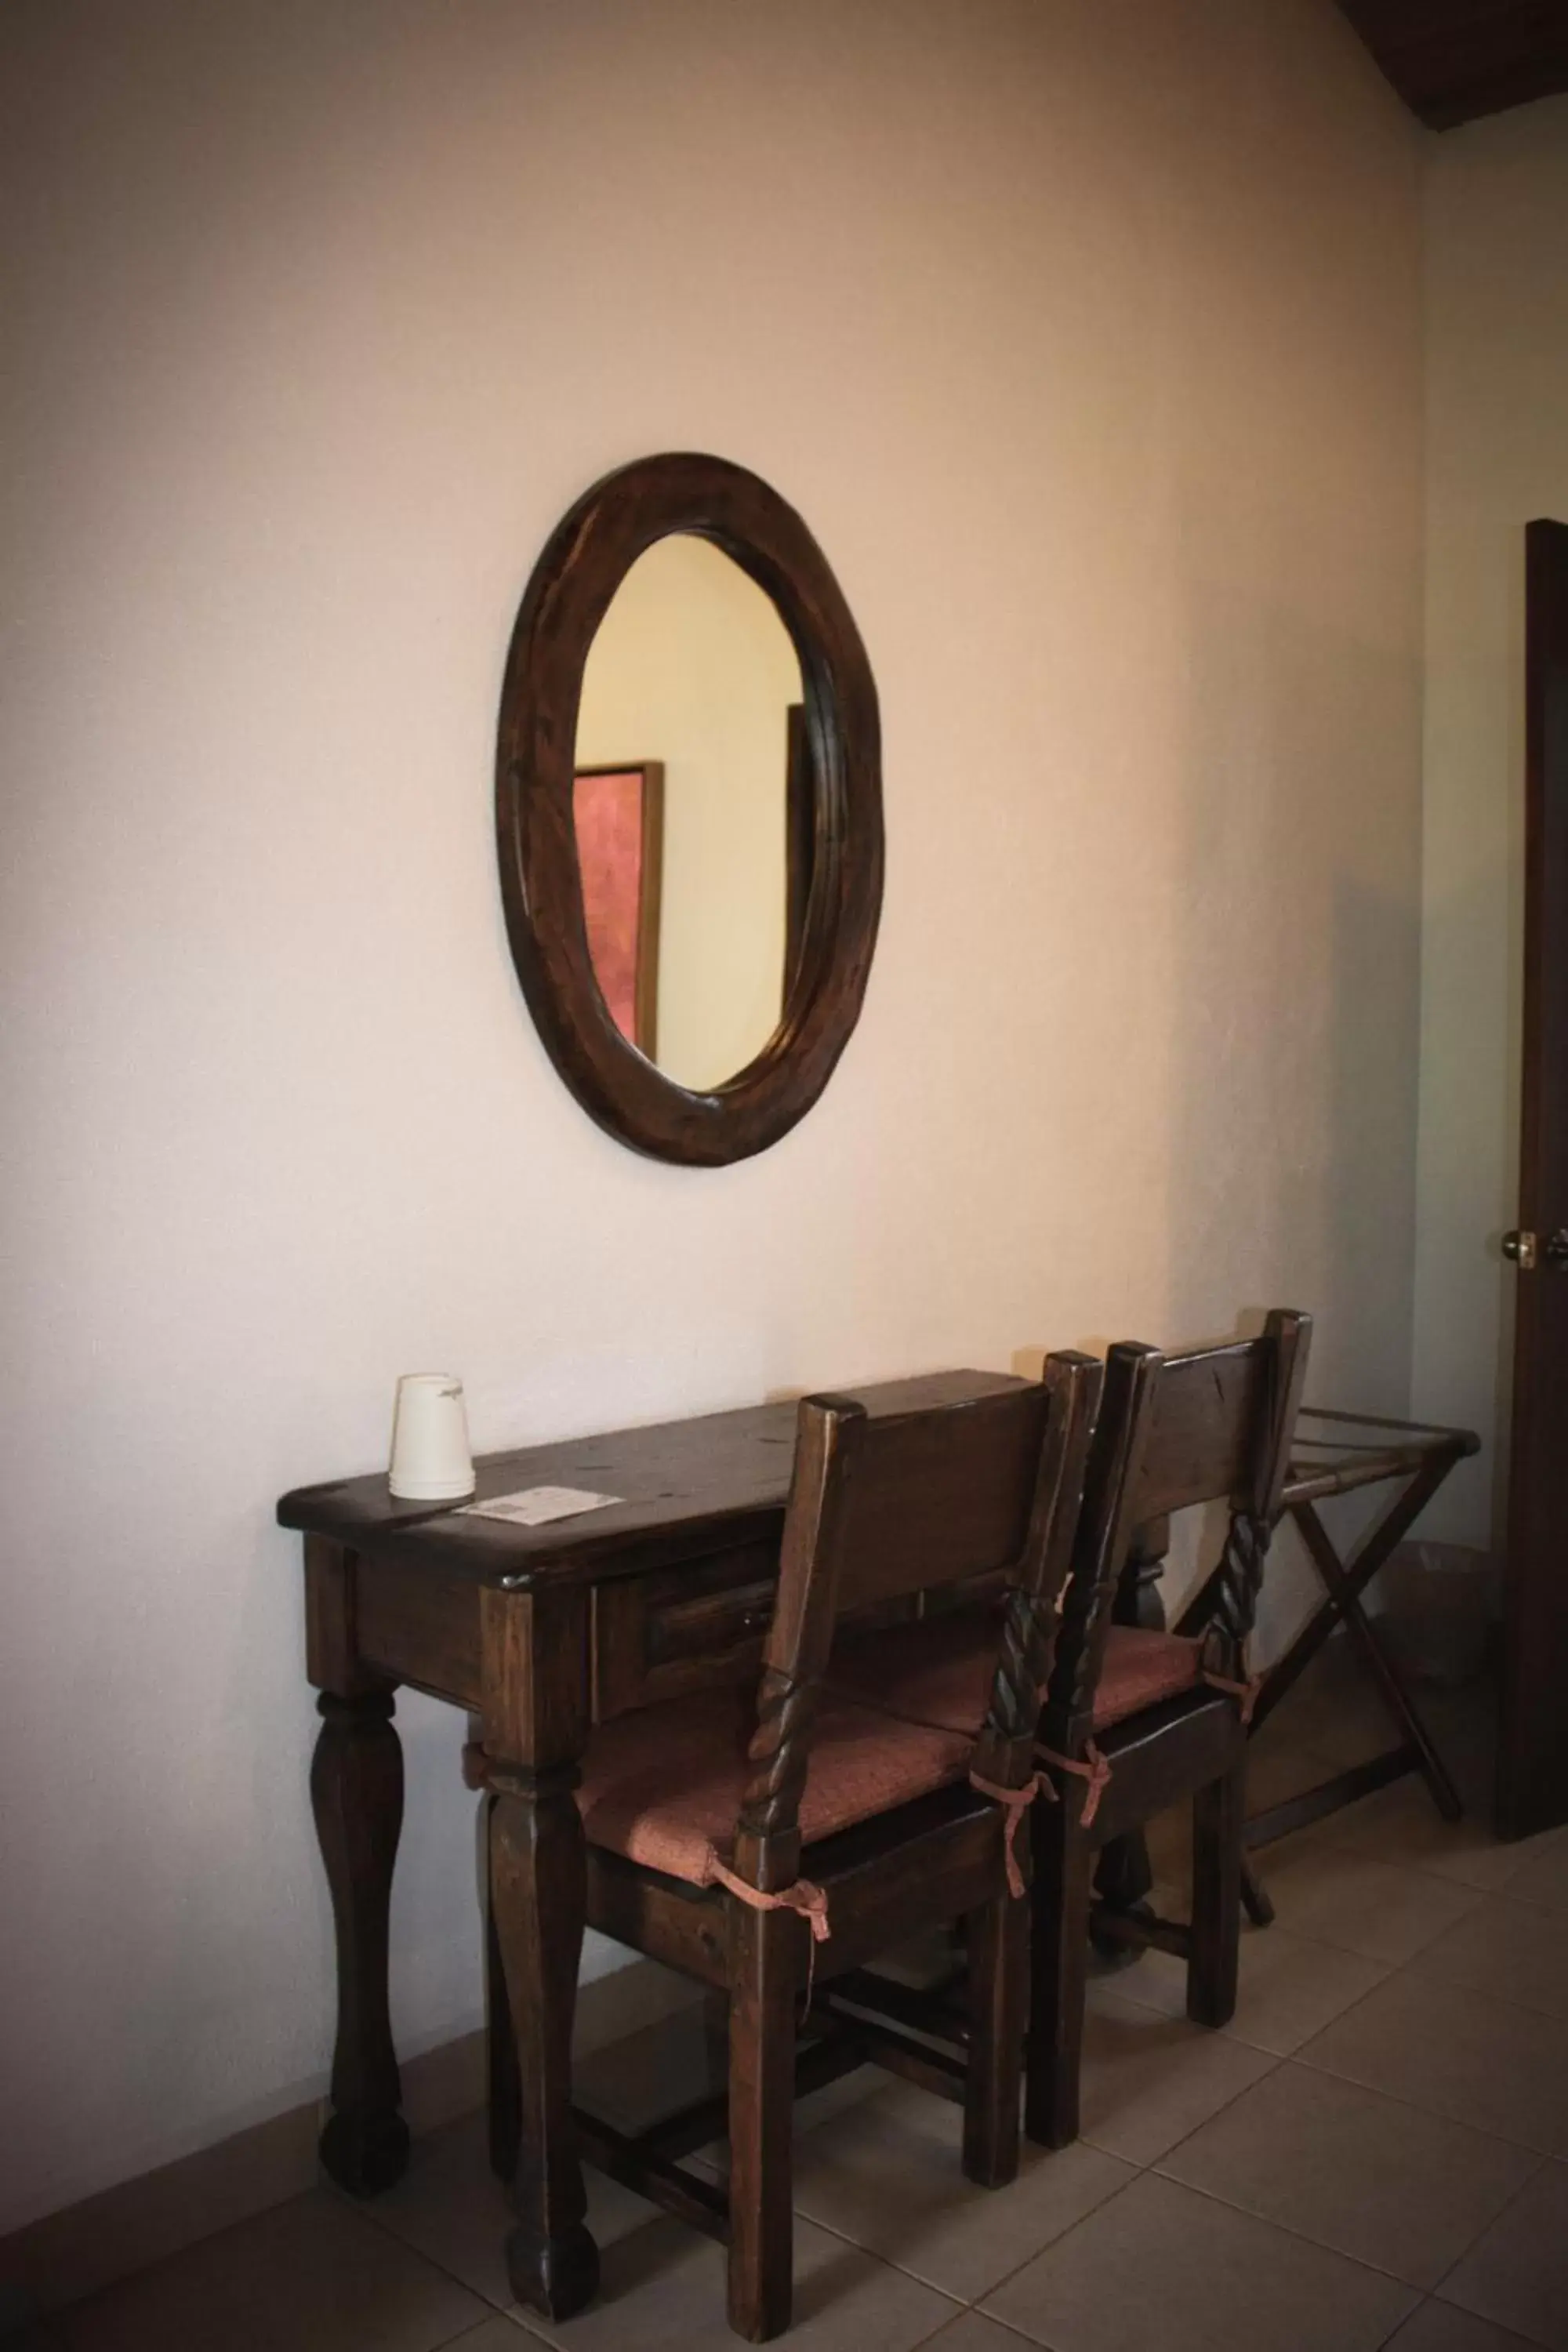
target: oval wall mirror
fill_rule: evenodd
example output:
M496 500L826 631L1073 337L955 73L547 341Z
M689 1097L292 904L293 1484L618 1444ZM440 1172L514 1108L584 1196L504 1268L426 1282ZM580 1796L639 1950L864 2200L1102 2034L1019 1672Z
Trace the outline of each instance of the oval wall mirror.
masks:
M642 460L603 479L563 520L535 567L514 629L502 694L498 757L498 842L509 938L530 1009L562 1076L598 1123L633 1148L670 1160L716 1165L760 1151L790 1129L821 1094L858 1018L875 939L882 884L879 713L869 666L842 593L801 519L757 476L712 457L674 455Z

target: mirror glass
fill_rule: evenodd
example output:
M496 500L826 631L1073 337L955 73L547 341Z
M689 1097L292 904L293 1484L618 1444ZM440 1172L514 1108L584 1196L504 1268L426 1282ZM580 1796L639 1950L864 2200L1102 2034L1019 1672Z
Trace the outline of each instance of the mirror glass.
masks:
M769 597L723 551L699 536L679 532L654 542L626 572L593 640L584 670L574 754L574 814L589 945L601 993L619 1029L670 1078L697 1092L721 1086L756 1058L776 1029L809 891L814 820L799 664L791 638Z

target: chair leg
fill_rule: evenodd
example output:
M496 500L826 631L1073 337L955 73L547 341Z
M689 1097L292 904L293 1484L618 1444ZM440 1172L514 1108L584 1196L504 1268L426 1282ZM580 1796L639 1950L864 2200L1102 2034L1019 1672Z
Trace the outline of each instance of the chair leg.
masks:
M1016 2178L1019 2157L1019 2078L1023 2062L1027 1991L1028 1900L1003 1894L968 1916L970 2035L964 2103L963 2168L967 2178L986 2188L1001 2187Z
M1038 1801L1031 1810L1034 1864L1030 1949L1030 2009L1026 2079L1025 2131L1032 2141L1051 2147L1063 2147L1077 2138L1079 2127L1079 2084L1094 1853L1079 1821L1082 1801L1075 1788L1057 1804Z
M1255 1866L1244 1850L1240 1872L1242 1901L1249 1919L1255 1927L1265 1928L1275 1924L1276 1911L1274 1904L1258 1874Z
M1245 1811L1245 1747L1220 1779L1195 1791L1193 1801L1193 1880L1192 1943L1187 1982L1187 2013L1194 2021L1210 2027L1223 2027L1234 2015L1237 2005L1243 1861L1242 1833Z
M790 1913L757 1913L734 1904L731 1912L729 2102L730 2178L729 2322L735 2333L754 2343L770 2339L788 2328L791 2314L793 2265L792 2144L795 2031L794 2015L802 1922Z

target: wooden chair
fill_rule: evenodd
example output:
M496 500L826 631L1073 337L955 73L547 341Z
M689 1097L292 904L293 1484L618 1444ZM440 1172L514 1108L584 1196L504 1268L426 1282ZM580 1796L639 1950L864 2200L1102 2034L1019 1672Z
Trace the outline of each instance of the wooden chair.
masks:
M1032 1985L1025 2126L1033 2140L1058 2147L1076 2138L1093 1864L1098 1849L1184 1798L1192 1799L1194 1862L1190 1927L1099 1906L1092 1911L1096 1936L1173 1951L1187 1959L1187 2014L1215 2028L1234 2015L1237 1985L1248 1684L1245 1654L1286 1475L1307 1360L1311 1323L1306 1315L1274 1311L1260 1339L1165 1360L1153 1349L1120 1346L1108 1358L1099 1435L1091 1451L1075 1557L1041 1726L1041 1753L1059 1801L1033 1809ZM1220 1559L1183 1616L1183 1635L1111 1624L1118 1577L1137 1528L1171 1512L1224 1499L1232 1510Z
M730 2191L677 2161L724 2126L709 2101L633 2139L581 2113L574 2118L588 2159L728 2244L730 2325L753 2342L777 2335L790 2320L792 2269L791 2107L797 2089L871 2058L963 2103L964 2173L987 2186L1013 2179L1018 2160L1018 2085L1027 2001L1027 1840L1017 1833L1035 1786L1034 1738L1062 1587L1069 1562L1102 1368L1086 1357L1051 1357L1042 1384L952 1407L875 1417L851 1397L802 1402L777 1598L755 1704L732 1690L653 1706L603 1725L589 1746L579 1798L588 1843L587 1918L594 1927L689 1974L728 1998ZM1003 1571L1005 1608L992 1622L989 1699L982 1723L963 1735L887 1715L825 1687L836 1623L843 1613ZM972 1969L967 2054L943 2058L877 2006L879 1983L861 1964L932 1921L964 1921ZM813 2044L797 2060L796 2004L805 1992Z

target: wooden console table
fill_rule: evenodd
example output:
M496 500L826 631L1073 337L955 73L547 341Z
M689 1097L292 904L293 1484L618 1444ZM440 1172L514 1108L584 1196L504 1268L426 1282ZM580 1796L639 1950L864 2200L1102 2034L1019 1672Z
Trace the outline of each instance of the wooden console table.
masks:
M403 1803L402 1750L392 1722L395 1687L406 1683L478 1717L492 1802L507 1811L500 1844L523 1864L492 1877L490 1931L499 1943L521 2075L521 2129L511 2175L510 2283L520 2300L559 2320L584 2306L599 2278L571 2114L571 2038L584 1914L585 1844L574 1795L592 1726L637 1706L724 1684L755 1681L772 1608L795 1437L795 1406L788 1402L489 1456L477 1465L479 1498L542 1485L578 1486L619 1496L614 1505L533 1529L390 1497L384 1474L293 1491L279 1504L279 1520L305 1536L308 1670L323 1719L310 1775L315 1820L333 1903L338 1959L338 2027L321 2162L353 2194L374 2194L400 2177L409 2153L388 2011L388 1913ZM1337 1622L1344 1622L1365 1652L1405 1737L1400 1748L1249 1823L1253 1845L1408 1769L1420 1769L1445 1811L1458 1801L1359 1606L1366 1580L1458 1460L1476 1444L1470 1433L1304 1415L1335 1433L1301 1432L1284 1505L1296 1516L1327 1589L1324 1603L1268 1677L1255 1720L1264 1719ZM1395 1478L1402 1489L1347 1563L1338 1559L1313 1507L1323 1496ZM874 1413L981 1397L1021 1384L1006 1375L959 1370L860 1391ZM1129 1601L1149 1605L1169 1534L1163 1521L1143 1530L1129 1565Z
M338 1959L338 2029L321 2160L331 2178L354 2194L374 2194L400 2177L409 2152L388 2010L388 1912L403 1803L402 1750L392 1722L395 1687L406 1683L477 1716L506 1852L523 1864L493 1876L491 1904L521 2063L523 2126L510 2191L517 2221L508 2242L510 2280L521 2301L559 2320L583 2308L599 2276L571 2116L571 2037L584 1912L585 1844L574 1795L592 1725L644 1704L759 1675L793 1458L796 1408L789 1402L485 1457L477 1466L480 1499L541 1485L576 1486L621 1497L615 1505L532 1529L390 1497L384 1474L293 1491L278 1505L280 1523L305 1534L308 1671L323 1720L310 1775L315 1820L333 1903ZM979 1397L1021 1384L1006 1376L960 1370L860 1391L873 1414Z

